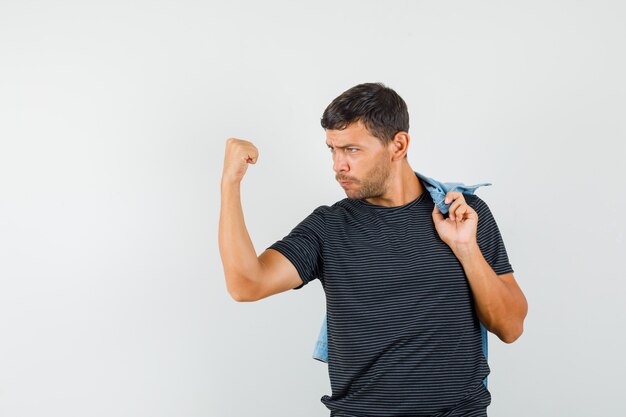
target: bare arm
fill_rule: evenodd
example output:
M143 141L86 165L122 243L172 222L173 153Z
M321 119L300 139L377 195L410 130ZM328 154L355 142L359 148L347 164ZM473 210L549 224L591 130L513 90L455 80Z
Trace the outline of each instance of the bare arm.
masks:
M523 331L523 323L528 311L527 301L522 291L518 285L512 273L497 275L484 258L479 248L475 247L467 251L466 255L460 258L462 264L470 285L476 305L477 314L480 320L490 332L495 334L506 343L511 343L520 337Z
M240 183L226 180L222 180L221 191L222 198L221 203L219 229L219 246L228 292L236 301L243 301L250 298L249 294L252 284L252 277L258 276L261 266L246 227L244 219L240 196Z
M433 211L433 218L438 234L444 242L448 244L462 265L470 286L475 303L478 318L485 327L506 343L511 343L520 337L523 332L523 324L528 308L527 301L512 273L497 275L485 258L477 242L477 226L479 219L475 210L469 206L460 192L450 191L446 193L446 203L452 202L449 208L449 216L446 220L435 204Z
M240 184L249 163L256 163L258 156L258 152L256 148L251 142L230 137L227 141L223 175L221 185L221 204L218 236L220 255L222 260L228 293L237 301L256 301L274 294L288 290L303 283L294 265L281 253L272 249L267 249L258 258L245 224L240 195Z
M226 142L223 174L221 184L221 204L218 236L220 255L222 260L228 293L237 301L248 299L253 277L258 276L261 266L246 227L243 214L240 195L240 184L246 172L249 163L256 163L258 156L258 150L251 142L230 137Z

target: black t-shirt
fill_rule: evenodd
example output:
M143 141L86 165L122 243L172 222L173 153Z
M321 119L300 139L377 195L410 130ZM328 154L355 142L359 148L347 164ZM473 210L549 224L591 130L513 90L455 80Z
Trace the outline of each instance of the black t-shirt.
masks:
M482 416L492 397L482 382L490 371L482 351L481 332L468 281L461 264L447 244L439 238L432 219L433 201L426 188L418 198L402 206L388 207L375 205L362 200L343 199L330 206L320 205L286 236L269 247L280 252L293 263L303 282L296 290L317 278L321 281L326 297L328 340L328 366L332 396L324 395L321 400L331 412L331 417L392 416L428 416L454 409L450 415L472 410ZM500 232L487 204L476 195L463 195L466 201L478 214L477 242L484 257L497 274L513 272Z

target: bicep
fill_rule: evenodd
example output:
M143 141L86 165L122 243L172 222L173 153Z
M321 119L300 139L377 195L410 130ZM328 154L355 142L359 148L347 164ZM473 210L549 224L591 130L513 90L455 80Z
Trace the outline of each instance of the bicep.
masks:
M285 255L274 249L268 248L262 254L258 256L259 261L261 265L259 277L255 277L254 293L253 300L259 300L294 288L303 284L303 281L294 265Z

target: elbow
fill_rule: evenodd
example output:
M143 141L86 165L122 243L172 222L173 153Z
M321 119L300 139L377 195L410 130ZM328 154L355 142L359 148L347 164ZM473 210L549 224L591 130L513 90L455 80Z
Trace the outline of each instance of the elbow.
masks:
M523 333L524 327L524 321L528 312L528 305L526 299L522 296L523 302L514 317L503 323L499 328L497 335L504 343L511 344L520 338Z
M242 293L238 293L230 291L229 292L229 293L232 299L237 302L244 302L248 301L240 294Z
M240 292L232 290L229 290L229 293L232 299L237 302L250 302L257 301L257 299L251 296L251 295L244 292Z
M519 339L519 338L523 333L523 322L520 322L513 325L508 326L497 333L498 338L505 343L510 344L514 342Z
M235 285L228 285L227 290L232 299L237 302L248 302L257 301L257 298L255 298L253 289L249 281L245 280L240 280L241 285L233 286Z
M508 333L503 335L499 335L499 337L504 343L511 344L517 340L521 336L523 332L519 330L519 332L512 333Z

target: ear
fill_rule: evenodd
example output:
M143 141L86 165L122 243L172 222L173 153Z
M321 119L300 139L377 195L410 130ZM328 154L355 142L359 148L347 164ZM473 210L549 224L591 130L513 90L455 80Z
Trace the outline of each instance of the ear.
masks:
M408 151L408 147L410 142L410 137L408 133L402 131L395 134L393 139L389 144L392 155L393 160L402 160L405 156Z

